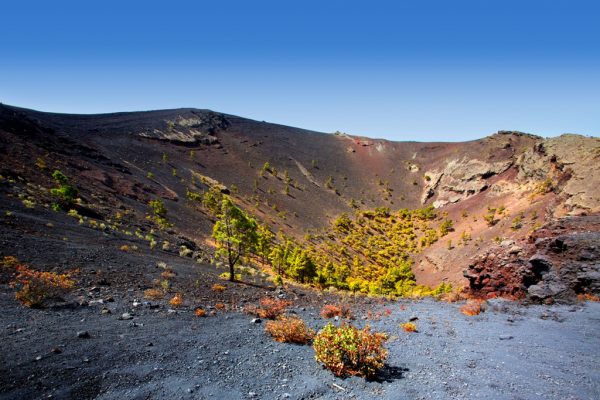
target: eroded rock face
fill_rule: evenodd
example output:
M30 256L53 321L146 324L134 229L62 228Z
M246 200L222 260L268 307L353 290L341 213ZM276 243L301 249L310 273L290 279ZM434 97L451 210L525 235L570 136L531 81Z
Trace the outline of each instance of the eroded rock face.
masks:
M449 161L443 170L426 171L426 183L422 197L423 204L430 198L437 194L437 198L433 203L434 207L438 208L450 203L456 203L480 192L488 188L488 182L485 180L491 176L499 174L507 170L513 164L510 160L499 162L485 162L480 160L463 158Z
M600 213L600 176L597 172L600 161L600 139L568 134L558 137L545 140L523 154L519 159L517 163L519 169L518 180L522 182L530 182L540 184L547 181L548 188L565 197L564 205L556 211L566 214L575 215L586 213Z
M165 127L161 129L155 129L137 134L143 137L161 140L165 140L176 143L185 144L202 144L209 145L218 143L217 133L226 129L230 125L228 120L221 114L212 112L200 113L193 112L189 115L181 116L173 120L165 120Z
M538 302L551 302L557 300L570 300L583 293L600 294L600 216L579 216L560 219L553 222L531 235L528 242L521 243L520 251L515 252L513 243L504 243L473 259L464 275L469 281L469 293L484 297L497 297L526 298Z

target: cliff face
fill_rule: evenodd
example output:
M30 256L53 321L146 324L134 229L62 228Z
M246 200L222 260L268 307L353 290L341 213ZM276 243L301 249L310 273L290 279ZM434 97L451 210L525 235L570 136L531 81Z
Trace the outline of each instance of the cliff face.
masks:
M586 225L591 233L599 231L592 218L600 212L600 175L596 173L600 160L600 139L571 135L548 139L516 132L503 132L475 141L463 143L399 143L340 134L327 134L251 120L205 110L186 109L97 115L69 115L44 113L0 105L0 174L6 179L1 196L32 196L44 201L53 182L50 171L60 168L79 189L87 212L109 220L119 210L142 229L151 229L146 217L148 200L162 198L174 227L164 233L199 249L206 247L212 224L211 218L189 200L190 193L200 193L213 186L230 193L242 207L275 230L300 239L307 233L318 233L342 213L354 213L359 209L436 207L439 217L453 220L453 231L416 254L413 269L419 283L432 285L446 281L484 295L532 296L538 299L581 292L584 286L597 291L594 268L598 253L586 244L596 240L577 229ZM538 263L529 261L538 251L547 252L543 241L530 241L543 231L549 241L567 235L569 249L581 249L591 259L576 267L561 268L582 255L574 250L551 259L550 274L536 272ZM564 216L577 216L577 222L562 223ZM266 162L272 167L268 174L262 170ZM497 246L513 242L514 246Z

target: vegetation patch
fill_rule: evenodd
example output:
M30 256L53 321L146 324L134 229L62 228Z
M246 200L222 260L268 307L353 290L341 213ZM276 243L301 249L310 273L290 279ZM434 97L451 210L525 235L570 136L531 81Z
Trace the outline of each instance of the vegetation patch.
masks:
M383 366L388 354L383 345L387 339L387 335L379 332L371 332L369 325L363 329L359 329L351 325L345 324L339 327L330 323L318 332L313 341L316 360L339 377L351 375L373 378Z
M310 342L314 336L314 331L306 326L305 322L301 319L297 317L290 317L282 316L276 320L268 321L265 327L265 331L271 335L273 339L279 342L302 344L306 344Z
M60 299L74 288L75 282L71 277L78 271L72 271L65 274L60 274L49 272L38 271L23 265L15 265L16 277L11 283L11 287L18 289L15 295L17 300L27 307L36 308L40 308L45 306L47 301L51 299Z

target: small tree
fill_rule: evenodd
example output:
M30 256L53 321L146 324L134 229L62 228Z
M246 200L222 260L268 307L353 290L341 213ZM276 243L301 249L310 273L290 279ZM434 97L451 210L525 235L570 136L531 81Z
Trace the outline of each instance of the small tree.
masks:
M246 253L253 250L257 243L257 225L255 220L249 217L227 197L224 197L221 203L221 209L218 219L213 227L212 235L217 244L216 256L226 260L229 266L230 274L229 281L235 281L235 266Z
M69 179L59 170L55 170L52 175L58 186L59 187L50 189L51 194L59 199L62 204L61 205L66 207L73 204L78 195L78 190L69 184Z

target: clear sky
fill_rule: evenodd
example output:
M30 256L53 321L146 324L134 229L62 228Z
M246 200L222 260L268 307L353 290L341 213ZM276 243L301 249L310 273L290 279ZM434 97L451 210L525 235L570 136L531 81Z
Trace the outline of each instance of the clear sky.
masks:
M596 136L600 135L600 1L524 0L459 0L363 1L223 0L205 1L19 0L0 3L0 102L44 111L89 113L186 107L206 108L246 117L327 132L338 130L353 134L397 140L466 140L481 137L502 129L519 130L549 136L570 132Z

